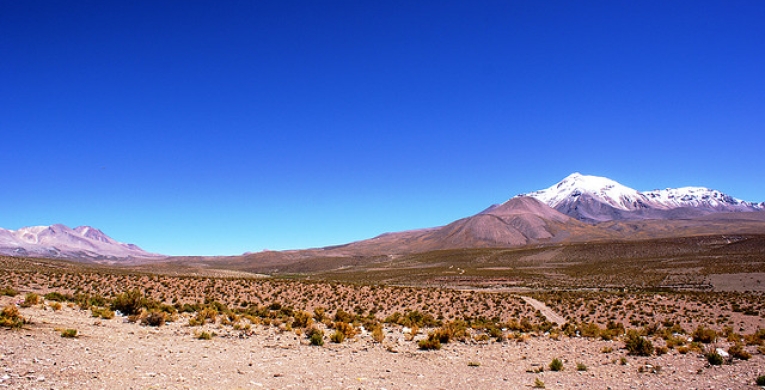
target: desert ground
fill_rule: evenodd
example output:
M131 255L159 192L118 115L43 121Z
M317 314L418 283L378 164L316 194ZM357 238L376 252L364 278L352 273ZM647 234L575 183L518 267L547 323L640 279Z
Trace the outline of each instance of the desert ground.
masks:
M755 379L763 373L765 358L754 346L746 347L753 355L747 360L734 359L719 366L710 365L702 353L697 351L681 353L674 349L660 355L632 356L625 352L623 341L529 333L513 336L503 341L473 339L448 343L438 350L419 350L416 340L426 338L425 329L411 342L400 326L384 326L384 340L377 342L365 331L339 344L326 340L324 346L312 346L304 335L271 326L253 326L247 331L210 323L197 327L187 326L191 315L180 316L176 321L155 327L128 322L126 317L94 318L89 311L65 305L54 311L47 302L21 309L21 315L33 322L18 329L0 330L3 340L0 344L0 387L20 389L266 389L298 388L303 389L391 389L406 388L439 389L473 388L480 389L529 389L535 385L549 389L644 389L735 389L756 388ZM557 357L563 364L563 371L550 371L549 364ZM77 329L77 337L61 337L63 329ZM210 340L198 339L201 332L216 333ZM18 299L3 297L2 306L12 304ZM714 344L726 350L730 343L725 341Z
M343 280L317 280L315 275L268 277L232 270L199 269L184 273L72 263L64 261L2 257L0 272L0 387L18 389L284 389L395 389L402 388L447 389L465 388L486 389L735 389L758 388L757 379L765 381L765 304L762 292L750 287L759 285L761 273L742 273L739 266L726 274L705 274L702 279L714 281L721 288L679 289L636 288L628 283L618 286L621 276L604 273L615 285L608 288L572 287L570 278L552 288L535 288L538 282L502 284L502 279L447 278L455 284L434 286L428 278L422 284L406 286Z

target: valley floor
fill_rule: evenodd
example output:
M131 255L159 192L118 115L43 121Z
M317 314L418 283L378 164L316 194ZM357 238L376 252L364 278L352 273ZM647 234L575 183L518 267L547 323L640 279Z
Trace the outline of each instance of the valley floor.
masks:
M19 330L0 329L0 388L25 389L420 389L529 389L542 382L548 389L756 389L755 378L765 373L765 356L753 350L752 359L711 367L700 353L681 354L674 350L660 356L640 357L628 356L621 341L606 341L562 336L558 341L543 335L499 342L452 342L435 351L419 351L415 342L405 340L401 327L386 325L384 342L377 343L363 333L338 345L327 341L322 347L310 346L305 336L273 327L257 326L246 332L217 324L189 327L185 318L159 327L150 327L128 322L119 316L106 320L91 317L90 312L67 306L55 311L43 304L21 309L21 315L33 321ZM562 360L565 369L559 372L550 371L548 366L555 357ZM78 329L78 338L62 338L61 329ZM194 336L204 330L218 334L210 340L201 340ZM18 298L0 297L0 306L12 305ZM577 363L586 366L586 371L577 371ZM727 350L726 342L719 345Z

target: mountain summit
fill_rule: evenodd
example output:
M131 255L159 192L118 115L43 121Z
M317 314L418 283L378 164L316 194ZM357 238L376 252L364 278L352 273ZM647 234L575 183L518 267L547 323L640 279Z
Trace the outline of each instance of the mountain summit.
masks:
M49 226L41 226L25 227L14 231L0 228L0 254L14 256L21 256L71 259L92 261L107 260L152 259L164 258L165 256L147 252L135 245L122 243L111 238L98 229L88 226L80 226L73 229L61 224L57 224Z
M585 222L599 222L613 220L659 219L680 219L700 216L713 213L759 211L765 209L762 203L758 204L740 200L719 191L701 187L687 187L641 192L604 177L583 175L579 173L573 173L558 183L546 189L522 194L516 197L533 197L562 213Z

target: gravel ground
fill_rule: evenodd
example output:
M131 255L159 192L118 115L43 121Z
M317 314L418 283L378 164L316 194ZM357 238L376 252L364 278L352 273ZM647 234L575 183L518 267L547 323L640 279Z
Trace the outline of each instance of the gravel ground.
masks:
M627 356L622 342L569 338L529 337L524 341L448 343L439 351L419 351L415 342L407 341L399 328L386 328L386 339L382 344L374 343L368 335L363 334L341 344L326 342L323 347L310 346L305 337L271 327L254 326L250 335L217 325L189 328L185 319L156 328L126 322L124 316L107 320L92 318L89 312L67 307L57 311L39 305L21 310L21 314L34 322L19 330L0 329L0 388L27 389L402 389L530 389L538 378L549 389L757 389L754 378L765 373L764 356L752 349L753 358L713 367L698 353L680 354L673 350L663 356L641 357ZM564 371L551 372L547 366L555 357L563 360ZM210 340L199 340L194 335L202 330L213 331L218 335ZM78 329L78 338L62 338L60 329ZM577 371L577 362L586 365L587 371ZM4 296L0 303L4 306L12 301ZM604 347L614 348L612 353L602 353ZM532 373L541 367L545 372ZM619 360L626 356L626 365Z

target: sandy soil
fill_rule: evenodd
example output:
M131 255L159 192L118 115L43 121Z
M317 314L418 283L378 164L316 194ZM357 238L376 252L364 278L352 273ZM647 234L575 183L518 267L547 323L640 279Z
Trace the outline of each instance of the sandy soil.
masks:
M310 346L304 336L270 327L254 326L249 334L219 325L190 328L184 318L156 329L126 322L124 316L107 320L92 318L89 312L66 306L58 311L39 305L21 309L21 314L34 322L20 330L0 329L0 388L25 389L394 389L410 388L431 389L530 389L538 378L550 389L756 389L755 378L765 373L765 357L752 348L753 358L713 368L697 353L680 354L673 350L663 356L641 357L626 356L622 342L563 337L558 341L545 336L498 342L451 342L438 351L422 351L396 327L386 328L386 338L382 344L374 343L369 335L363 334L341 344L326 343L323 347ZM564 361L564 371L553 372L546 368L554 357ZM78 338L62 338L59 331L64 328L78 329ZM213 340L199 340L194 335L203 330L217 332ZM577 362L585 364L588 371L576 371ZM10 303L10 298L2 296L1 305ZM614 352L602 353L604 347L611 347ZM541 367L547 369L540 373L529 372ZM621 357L626 357L626 365L620 364Z
M765 292L765 273L757 273L754 272L750 273L724 274L714 274L708 276L710 283L716 291L746 291Z

